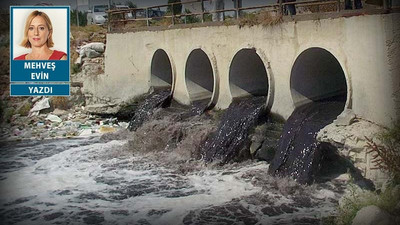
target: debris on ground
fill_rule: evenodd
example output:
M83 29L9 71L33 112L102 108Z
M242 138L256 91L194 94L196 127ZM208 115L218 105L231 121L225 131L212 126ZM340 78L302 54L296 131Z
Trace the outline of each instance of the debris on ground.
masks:
M12 140L35 139L43 139L62 138L79 136L98 135L101 133L105 133L114 132L120 129L128 127L126 122L119 122L117 118L102 118L88 113L84 106L77 106L65 110L57 108L54 108L50 99L46 97L38 98L29 97L23 101L14 104L16 109L27 102L28 102L34 105L29 111L29 115L25 115L13 113L10 115L3 115L3 123L0 132L0 139ZM5 116L9 117L5 122Z

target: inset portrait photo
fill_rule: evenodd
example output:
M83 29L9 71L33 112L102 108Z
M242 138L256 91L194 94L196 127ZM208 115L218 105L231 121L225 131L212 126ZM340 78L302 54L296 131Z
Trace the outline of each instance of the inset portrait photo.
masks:
M70 96L70 80L69 39L70 35L69 16L70 10L69 6L10 6L10 96Z
M64 7L11 7L12 43L12 60L64 60L68 59L68 40L69 36L68 31L68 8Z

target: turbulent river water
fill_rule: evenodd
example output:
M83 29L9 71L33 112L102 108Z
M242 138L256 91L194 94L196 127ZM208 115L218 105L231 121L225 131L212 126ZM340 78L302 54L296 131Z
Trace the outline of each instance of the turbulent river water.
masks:
M267 172L270 165L266 161L248 160L223 165L216 163L207 163L200 157L202 152L201 148L212 133L216 134L221 133L221 147L227 147L225 152L216 155L231 157L235 150L231 146L244 147L243 143L251 128L263 113L263 98L254 98L250 101L236 102L223 116L219 126L220 132L211 112L204 113L204 103L189 109L172 103L170 107L153 110L134 123L134 133L127 130L108 135L69 139L9 142L0 142L0 220L2 224L227 224L315 224L333 213L337 205L338 199L345 193L348 177L340 176L325 182L308 185L302 185L289 178L272 177ZM166 93L155 97L145 105L166 100ZM215 157L216 150L211 148L208 157ZM242 112L248 114L244 119ZM221 129L230 125L230 129Z
M1 147L0 214L1 224L183 224L313 224L333 212L338 199L343 193L346 181L338 179L326 183L304 186L285 178L274 178L266 174L269 165L264 162L249 161L238 164L231 164L221 167L201 167L188 173L183 173L173 167L163 166L156 160L141 154L134 154L127 148L125 140L102 141L97 137L82 139L70 139L47 141L9 143Z

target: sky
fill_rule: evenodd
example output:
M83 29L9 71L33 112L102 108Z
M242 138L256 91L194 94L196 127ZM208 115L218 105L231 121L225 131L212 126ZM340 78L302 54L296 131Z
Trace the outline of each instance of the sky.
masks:
M83 0L0 0L0 8L7 8L11 5L34 5L43 2L50 3L54 5L70 5L71 9L75 9L77 1L85 1ZM166 4L169 0L130 0L139 7L145 7ZM267 4L275 2L275 0L243 0L243 7L259 5ZM108 2L119 4L125 4L126 0L87 0L90 5L99 4L108 4ZM225 0L225 7L228 8L234 7L233 6L232 0ZM84 5L79 7L80 10L85 10L89 8L87 5ZM206 6L209 3L205 3Z

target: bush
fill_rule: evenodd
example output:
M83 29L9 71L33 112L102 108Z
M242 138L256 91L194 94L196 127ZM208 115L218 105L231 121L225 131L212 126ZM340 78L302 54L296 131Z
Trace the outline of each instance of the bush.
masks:
M167 12L171 12L175 15L181 14L182 8L182 4L175 4L172 6L169 5L167 8ZM168 0L168 4L175 3L179 3L182 1L178 0Z
M78 10L78 14L79 26L86 26L87 24L87 13L79 11ZM77 24L77 10L71 10L70 15L71 24L76 26Z
M357 189L353 186L352 186L348 195L344 196L338 210L338 214L334 222L339 225L350 225L355 217L358 211L364 207L374 205L386 211L391 214L395 215L396 212L394 211L396 206L400 200L400 189L392 186L387 188L385 191L379 194L369 191Z
M74 74L81 72L82 68L81 69L80 65L74 63L74 64L71 65L71 73Z
M32 103L28 100L27 100L22 103L21 104L16 110L16 114L20 114L22 116L28 116L31 108L32 108Z
M10 123L11 121L11 119L15 112L15 109L11 107L7 108L5 108L3 112L3 116L2 118L4 122Z
M257 25L268 26L272 26L280 23L284 21L283 20L282 15L273 12L262 10L260 12L252 13L242 13L242 15L240 19L239 20L239 25L240 27L247 26L253 26Z
M390 129L387 130L380 134L378 138L382 144L379 144L372 140L366 137L367 141L367 148L369 149L368 153L372 154L373 158L374 158L373 162L375 163L377 168L387 172L390 174L394 182L400 183L400 120L394 122L394 126Z
M382 143L379 144L375 141L366 137L367 143L368 153L372 154L374 159L373 161L376 165L377 169L380 169L389 173L392 179L389 186L380 194L369 191L365 191L357 190L353 187L350 192L350 194L344 197L339 207L338 214L335 221L337 225L344 225L351 224L358 211L366 206L374 205L394 215L399 212L394 211L397 205L400 201L400 186L395 186L400 184L400 120L397 120L392 128L385 131L378 136L378 140Z
M189 15L187 16L186 17L186 23L190 24L191 23L197 23L201 21L199 18L194 15ZM191 14L193 12L189 11L191 10L185 9L185 13L187 14Z

